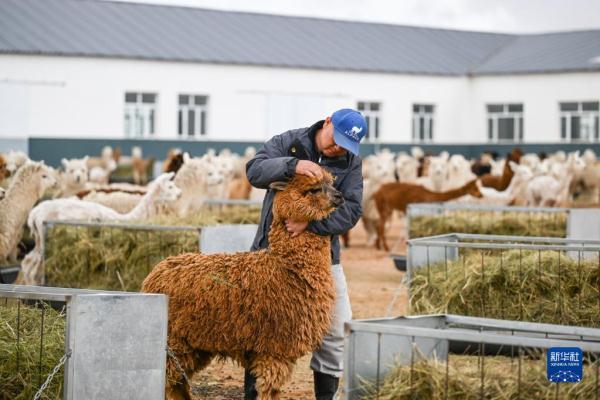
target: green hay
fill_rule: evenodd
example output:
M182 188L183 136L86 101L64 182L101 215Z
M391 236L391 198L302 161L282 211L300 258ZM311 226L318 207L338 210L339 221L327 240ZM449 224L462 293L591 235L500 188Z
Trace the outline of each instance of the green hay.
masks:
M17 318L18 310L16 301L10 301L0 306L0 400L31 400L37 391L64 354L65 350L65 315L45 305L44 310L44 321L41 384L39 370L41 313L41 308L36 308L20 304L20 326L17 330ZM42 395L40 399L53 400L62 399L64 368L63 365ZM19 355L19 367L17 371L17 351ZM19 344L17 348L17 334L19 330Z
M460 259L453 261L434 263L413 270L411 289L410 310L412 314L450 313L454 314L514 320L595 327L600 327L600 261L595 254L593 260L571 260L564 252L548 251L521 251L517 250L485 251L470 249L460 249Z
M482 393L480 359L476 356L450 355L448 364L437 359L419 360L412 366L408 365L402 366L396 364L386 376L380 386L378 396L373 382L363 384L368 392L364 399L396 400L409 399L422 399L441 400L445 399L468 400L481 399ZM584 376L581 382L558 384L547 381L546 364L542 352L532 357L522 356L520 363L521 378L519 382L519 357L512 358L503 356L487 357L483 359L484 370L483 398L489 400L526 399L588 399L595 398L598 375L598 363L591 363L589 359L584 365ZM448 367L448 379L446 379L446 367Z
M566 231L567 217L566 213L540 213L536 214L521 212L495 212L471 210L473 211L449 211L439 215L425 215L411 217L409 238L424 237L457 232L475 234L515 235L522 236L566 237Z
M198 252L198 231L160 231L114 228L95 228L64 226L58 225L49 230L46 245L45 275L48 284L53 286L128 291L139 291L142 282L156 264L167 257L185 252ZM173 218L159 218L149 221L143 224L179 226L184 225L198 227L223 223L231 224L246 223L257 223L261 210L239 207L226 207L220 212L204 211L193 218L184 220Z

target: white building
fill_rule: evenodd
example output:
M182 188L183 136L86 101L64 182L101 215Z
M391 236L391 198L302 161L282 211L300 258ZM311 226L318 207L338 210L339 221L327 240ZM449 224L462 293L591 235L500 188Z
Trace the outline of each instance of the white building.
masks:
M448 143L524 142L529 143L572 141L599 142L600 64L600 30L529 35L511 35L434 29L150 5L86 0L0 0L0 139L34 137L202 139L215 140L262 140L290 128L306 126L341 107L356 107L369 118L369 139L389 143L407 143L413 141Z

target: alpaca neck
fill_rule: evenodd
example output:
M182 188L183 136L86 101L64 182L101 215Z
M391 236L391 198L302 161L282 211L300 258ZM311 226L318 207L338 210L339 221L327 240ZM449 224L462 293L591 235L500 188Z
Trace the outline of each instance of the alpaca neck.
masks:
M433 192L432 193L437 201L445 201L457 198L462 196L468 193L470 189L468 184L464 186L457 189L439 193Z
M24 179L13 179L5 194L5 198L0 203L0 210L10 210L11 214L15 210L26 210L26 215L35 204L39 198L39 179L35 176L31 176ZM1 212L0 215L4 215Z
M150 218L153 208L154 192L151 188L140 200L136 206L128 213L118 219L125 220L142 220Z
M269 246L268 251L272 255L284 258L288 264L306 269L313 269L315 266L320 267L319 262L325 263L328 268L330 265L330 248L331 240L329 236L321 236L313 233L306 230L294 238L287 230L285 226L285 220L277 217L274 217L269 234Z

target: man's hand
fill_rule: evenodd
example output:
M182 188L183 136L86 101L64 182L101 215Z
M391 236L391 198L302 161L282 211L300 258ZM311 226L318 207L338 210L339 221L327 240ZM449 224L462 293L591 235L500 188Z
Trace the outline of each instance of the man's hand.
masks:
M289 220L285 221L286 228L288 232L292 233L292 237L295 237L302 233L307 228L308 224L308 222L301 222Z
M296 165L295 172L298 174L305 175L311 177L315 177L321 180L323 176L321 168L318 164L308 160L299 160Z

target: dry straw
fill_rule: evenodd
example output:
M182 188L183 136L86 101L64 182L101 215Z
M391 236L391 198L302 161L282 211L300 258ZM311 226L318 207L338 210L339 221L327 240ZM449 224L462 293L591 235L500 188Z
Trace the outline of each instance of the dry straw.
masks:
M431 236L456 232L476 234L510 235L529 236L558 237L566 237L566 225L567 217L565 213L496 212L471 210L472 211L449 211L439 215L425 215L411 217L410 226L410 238Z
M120 228L77 227L58 225L49 230L46 251L45 273L48 284L54 286L129 291L138 291L144 278L157 263L168 256L188 252L198 252L198 231L162 231ZM176 226L181 225L201 227L223 223L256 223L259 218L260 209L235 206L237 207L226 207L221 210L207 210L187 220L162 218L143 222L147 224Z
M588 399L595 398L598 382L598 361L592 363L588 358L584 364L584 377L580 383L557 384L549 382L546 376L546 366L543 352L538 352L512 357L497 356L483 357L459 355L450 355L448 363L435 359L419 359L412 366L396 364L386 376L380 385L378 395L375 385L371 382L363 384L369 394L364 398L371 399L388 400L417 399L440 400L448 399L465 400L483 399L490 400L527 399Z
M563 252L553 251L523 251L517 250L489 251L462 249L460 257L454 261L433 263L414 269L411 285L410 311L414 314L447 313L463 315L592 327L600 327L600 254L586 253L593 256L589 261L577 254L573 260Z
M55 310L45 305L38 307L27 306L13 301L1 301L0 310L0 400L31 400L48 375L58 363L65 351L65 314ZM49 386L43 393L41 399L50 399L55 400L62 399L62 394L64 370L64 365L54 377ZM41 347L41 328L42 308L44 315L43 343ZM40 367L40 348L42 348L41 371Z

